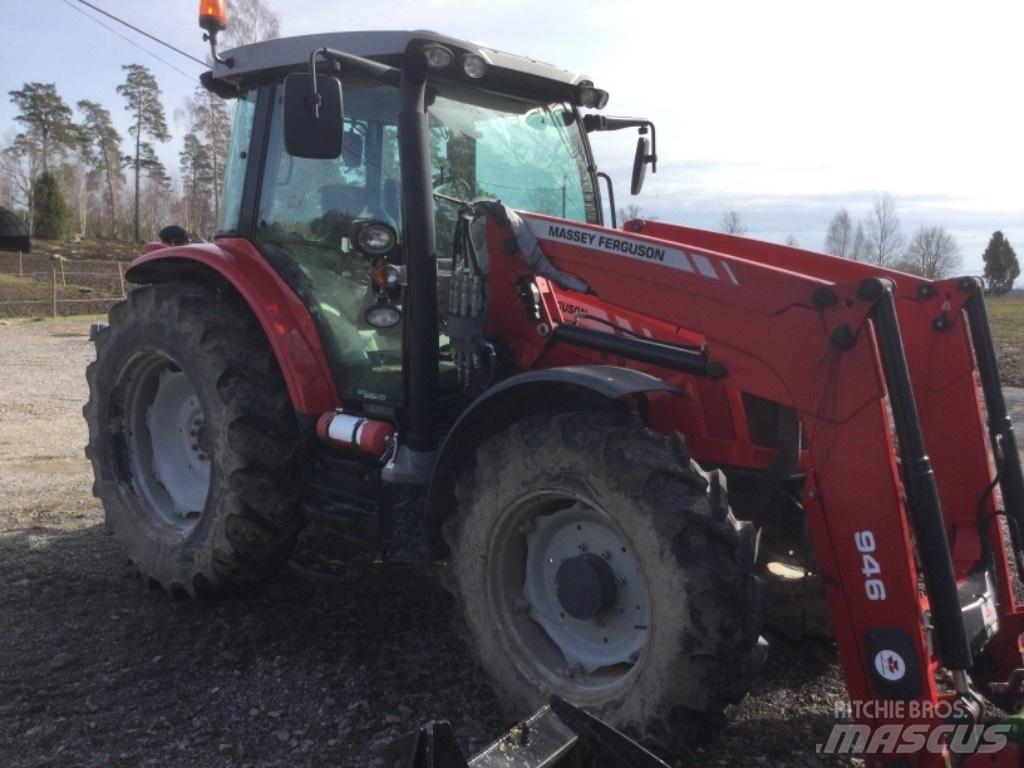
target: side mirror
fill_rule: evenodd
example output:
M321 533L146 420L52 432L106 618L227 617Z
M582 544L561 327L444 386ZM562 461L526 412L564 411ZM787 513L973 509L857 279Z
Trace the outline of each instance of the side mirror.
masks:
M343 122L342 82L336 77L328 75L315 75L315 82L309 74L295 73L286 76L284 90L284 137L286 151L294 157L313 159L338 159L342 150Z
M643 186L645 180L647 163L650 162L649 157L650 142L646 136L640 136L638 139L632 172L631 189L631 194L635 195L639 194Z

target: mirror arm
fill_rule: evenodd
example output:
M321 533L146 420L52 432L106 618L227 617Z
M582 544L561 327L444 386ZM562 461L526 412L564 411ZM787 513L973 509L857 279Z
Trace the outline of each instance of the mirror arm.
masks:
M654 124L649 120L641 118L607 116L596 114L585 114L583 118L584 129L587 133L605 131L612 131L635 127L639 129L639 134L646 134L649 128L651 136L651 154L647 155L645 159L652 167L652 174L657 172L656 132Z
M395 87L399 86L401 75L400 69L366 58L328 48L321 48L313 51L310 57L310 67L311 75L315 73L316 60L318 56L349 66L370 77L382 83Z
M657 173L657 159L656 136L655 126L652 122L648 122L646 127L649 127L651 134L651 154L647 156L646 160L651 164L652 173ZM641 128L640 132L644 134L644 129Z

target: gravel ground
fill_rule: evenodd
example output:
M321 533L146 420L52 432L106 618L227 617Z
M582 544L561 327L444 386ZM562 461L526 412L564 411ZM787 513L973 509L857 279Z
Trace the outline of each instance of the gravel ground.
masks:
M482 675L467 659L452 601L440 586L436 566L377 565L354 584L339 588L306 582L285 571L257 596L202 605L146 591L103 526L101 509L90 493L91 470L81 451L87 437L80 409L86 397L84 369L93 352L87 338L88 318L0 323L0 649L0 766L363 766L382 765L381 751L398 735L433 717L450 719L465 747L476 750L507 726ZM845 697L833 645L823 641L795 643L771 636L772 652L754 692L735 723L714 745L680 760L680 765L779 766L842 765L815 756L815 744L827 739L834 709ZM1012 398L1024 424L1024 390L1015 390Z

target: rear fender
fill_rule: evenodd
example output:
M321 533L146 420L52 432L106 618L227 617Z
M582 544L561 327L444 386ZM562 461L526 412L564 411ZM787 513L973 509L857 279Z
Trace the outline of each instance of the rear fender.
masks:
M226 282L244 299L263 329L280 368L294 408L298 413L318 415L341 406L336 389L315 324L306 306L248 240L237 238L220 238L216 242L173 247L147 246L126 272L126 278L135 283L153 283L184 279L196 282Z
M507 378L478 397L461 416L445 438L433 470L428 491L428 513L436 530L439 526L440 520L455 507L454 486L460 469L472 466L478 446L489 437L500 432L524 417L541 411L604 409L621 405L620 398L660 391L679 395L679 390L675 386L648 374L616 366L600 365L560 367L530 371ZM435 544L439 554L443 553L443 545L435 535Z

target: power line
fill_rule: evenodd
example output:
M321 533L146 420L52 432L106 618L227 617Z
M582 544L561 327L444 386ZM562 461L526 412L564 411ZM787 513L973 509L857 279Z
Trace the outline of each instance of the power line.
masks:
M71 9L97 24L106 29L134 47L146 53L191 81L195 81L195 76L187 73L151 51L145 48L100 20L90 15L70 2L70 0L60 0Z
M142 35L206 68L207 63L149 33L110 13L85 0L77 0L78 2Z

